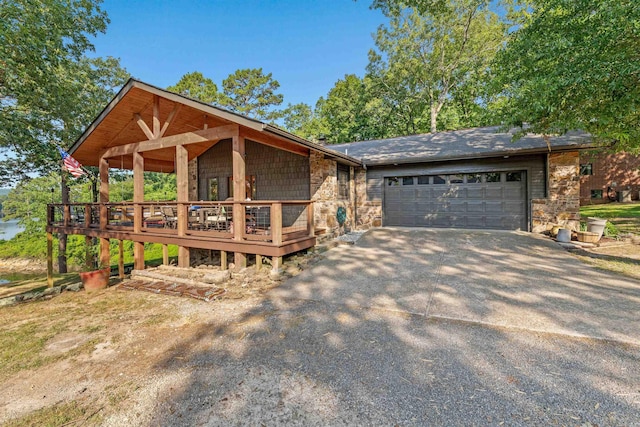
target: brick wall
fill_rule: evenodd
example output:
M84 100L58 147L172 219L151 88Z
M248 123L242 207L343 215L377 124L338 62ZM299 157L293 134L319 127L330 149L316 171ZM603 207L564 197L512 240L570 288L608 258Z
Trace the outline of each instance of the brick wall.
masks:
M579 167L580 159L578 151L552 153L548 154L548 170L547 197L543 199L532 199L532 232L543 232L549 230L555 225L561 225L575 230L579 229L580 183Z
M311 198L315 201L314 208L314 219L316 228L326 229L325 236L332 237L341 234L355 227L355 223L354 216L355 208L356 186L354 182L354 167L350 168L349 199L340 200L338 196L337 165L336 160L326 159L322 153L312 151L309 159L310 171L310 188ZM336 217L338 206L342 206L346 209L347 215L345 224L341 227L338 222Z
M585 175L581 176L580 204L591 204L606 203L610 201L607 197L607 188L611 186L615 190L630 190L633 201L639 199L640 183L640 155L634 155L627 153L583 152L580 157L580 164L592 164L592 175ZM602 197L592 197L592 190L600 190L602 193Z

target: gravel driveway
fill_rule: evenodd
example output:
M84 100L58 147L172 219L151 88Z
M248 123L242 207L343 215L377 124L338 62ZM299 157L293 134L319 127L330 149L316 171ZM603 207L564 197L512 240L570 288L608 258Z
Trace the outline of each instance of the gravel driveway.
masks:
M201 325L200 332L181 343L155 368L159 378L170 378L171 386L140 390L140 394L153 392L155 407L105 420L106 424L197 425L638 425L640 409L639 331L640 283L600 272L579 263L553 243L531 234L447 230L373 229L355 244L330 250L323 261L268 293L267 298L236 310L235 316ZM183 349L199 349L185 358Z

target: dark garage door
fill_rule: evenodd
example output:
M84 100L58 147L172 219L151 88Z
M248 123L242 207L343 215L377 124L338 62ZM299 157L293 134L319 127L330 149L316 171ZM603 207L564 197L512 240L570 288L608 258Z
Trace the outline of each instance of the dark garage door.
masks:
M501 229L509 230L527 229L526 188L526 171L512 171L510 172L491 172L464 174L430 175L385 178L384 205L384 225L393 226L413 226L436 227Z

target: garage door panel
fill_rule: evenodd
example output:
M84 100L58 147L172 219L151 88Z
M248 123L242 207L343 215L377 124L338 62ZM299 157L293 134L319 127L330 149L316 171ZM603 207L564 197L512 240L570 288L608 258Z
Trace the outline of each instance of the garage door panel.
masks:
M393 182L410 182L414 185L399 185L387 186L385 182L384 224L390 225L471 228L513 229L526 229L527 212L526 207L526 172L519 172L523 180L504 182L509 173L490 173L474 174L474 182L468 183L434 184L427 179L428 184L419 185L420 180L417 176L406 180L400 178ZM448 175L449 179L459 180L461 175ZM478 176L482 176L482 182L477 182ZM497 179L502 181L494 182L483 182ZM448 178L441 174L440 178Z

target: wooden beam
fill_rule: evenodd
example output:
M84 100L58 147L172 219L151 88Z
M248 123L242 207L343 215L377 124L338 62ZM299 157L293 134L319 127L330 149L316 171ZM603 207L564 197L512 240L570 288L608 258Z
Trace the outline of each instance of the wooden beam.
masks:
M163 261L163 265L169 265L169 255L168 246L167 244L163 244L162 247Z
M290 141L266 133L243 127L240 130L240 135L255 142L270 146L285 151L307 157L309 156L309 149L305 147L296 144Z
M273 203L271 206L270 218L271 224L272 241L274 245L282 245L282 203Z
M246 191L246 177L245 146L245 138L236 135L232 140L232 157L233 181L234 201L243 201L247 198Z
M145 270L144 255L144 243L142 242L134 241L133 245L134 253L134 270Z
M104 156L108 158L131 154L135 152L139 152L150 151L202 142L214 141L233 137L238 135L239 130L237 125L226 125L212 128L159 138L157 139L149 138L151 140L111 147L105 151Z
M106 268L110 267L110 242L109 238L100 238L100 268Z
M48 232L47 235L47 285L49 288L53 287L53 242L52 233Z
M125 275L124 268L124 243L123 239L118 241L119 251L118 269L119 277L120 279L124 279L124 273Z
M152 119L153 131L153 139L157 139L160 138L160 134L161 128L160 128L159 105L159 95L154 95L153 100L153 115Z
M227 270L228 268L227 251L223 250L221 252L220 250L221 262L221 270Z
M256 270L259 271L262 269L262 256L258 254L256 254Z
M177 204L177 228L179 236L184 236L187 230L188 216L186 201L188 201L188 153L186 149L183 145L176 145L176 165ZM190 265L190 251L188 247L183 246L179 246L178 251L178 266L182 268L188 268Z
M135 117L138 125L149 140L155 139L154 138L153 132L152 132L144 121L139 113L135 113Z
M134 203L140 203L144 202L144 156L140 153L134 153L133 156L133 199ZM141 205L137 204L134 207L134 232L141 232L143 214Z
M108 214L107 207L103 204L109 202L109 167L108 160L101 155L99 162L100 190L100 213L99 211L100 219L100 229L106 229L108 222Z
M163 137L174 118L176 117L182 106L182 104L176 103L174 106L167 119L164 123L161 129L159 137Z

